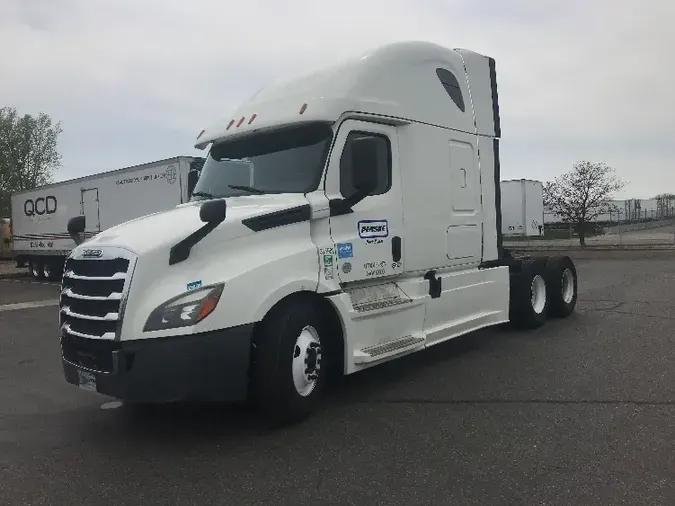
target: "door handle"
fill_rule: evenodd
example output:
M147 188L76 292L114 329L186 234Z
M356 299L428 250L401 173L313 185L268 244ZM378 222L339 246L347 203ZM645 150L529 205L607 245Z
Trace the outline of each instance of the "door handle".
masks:
M467 174L466 169L462 168L460 170L462 171L463 175L463 185L460 187L465 188L467 187Z
M400 262L402 254L401 242L401 238L398 236L394 236L391 241L392 251L392 258L394 262Z

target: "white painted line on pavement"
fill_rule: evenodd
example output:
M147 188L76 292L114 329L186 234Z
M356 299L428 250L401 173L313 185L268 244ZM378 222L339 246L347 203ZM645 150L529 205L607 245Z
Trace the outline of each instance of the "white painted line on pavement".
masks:
M0 305L0 312L7 311L26 309L33 308L38 308L52 306L57 306L59 303L59 299L49 299L47 300L26 302Z

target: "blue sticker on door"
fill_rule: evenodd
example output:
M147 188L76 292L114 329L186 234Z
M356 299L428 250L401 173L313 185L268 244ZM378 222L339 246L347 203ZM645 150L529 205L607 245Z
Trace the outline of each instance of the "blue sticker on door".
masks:
M338 243L337 246L338 253L338 257L339 259L346 258L352 258L353 256L353 247L352 243Z

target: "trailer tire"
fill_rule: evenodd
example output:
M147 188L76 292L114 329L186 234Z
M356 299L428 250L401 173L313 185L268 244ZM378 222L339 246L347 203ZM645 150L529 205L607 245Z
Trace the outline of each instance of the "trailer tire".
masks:
M510 320L517 328L532 329L540 327L546 322L549 305L546 259L530 259L522 261L520 272L512 274L510 309Z
M577 272L574 264L569 256L558 256L549 258L547 266L549 310L551 316L562 318L570 316L574 311L577 301L578 287Z
M49 259L44 262L43 267L43 275L46 280L51 281L57 281L61 276L62 272L59 271L60 264L59 260Z
M309 415L321 396L326 379L328 367L326 352L329 330L320 308L311 300L301 300L295 297L279 304L265 317L256 330L254 338L254 352L251 365L251 391L255 404L274 425L283 425L300 421Z
M65 259L62 257L56 257L45 261L44 272L45 277L50 281L60 281L63 276L63 270L65 266Z
M42 262L34 257L29 259L29 267L32 275L34 279L39 280L44 279L44 270Z

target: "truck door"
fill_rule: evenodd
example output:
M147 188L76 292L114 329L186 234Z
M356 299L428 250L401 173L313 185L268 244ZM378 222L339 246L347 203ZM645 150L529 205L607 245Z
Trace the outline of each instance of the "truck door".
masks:
M331 203L330 231L332 239L336 246L336 268L341 283L374 279L395 275L403 271L402 212L401 182L398 159L397 133L395 127L363 121L346 120L339 128L334 146L332 150L326 177L326 194ZM350 199L358 202L351 207Z
M85 232L89 232L96 233L100 232L99 194L97 188L81 189L81 213L85 218Z

